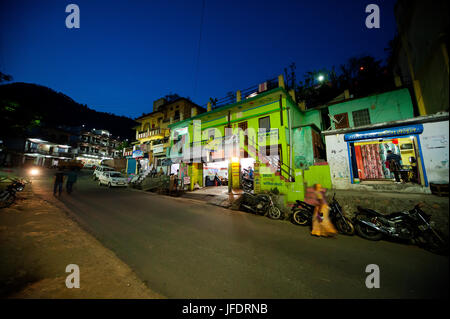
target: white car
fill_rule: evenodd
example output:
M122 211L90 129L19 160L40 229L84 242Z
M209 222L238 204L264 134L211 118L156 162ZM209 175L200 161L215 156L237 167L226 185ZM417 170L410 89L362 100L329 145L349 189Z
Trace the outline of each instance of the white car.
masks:
M103 185L107 185L109 187L126 187L127 185L127 178L123 176L120 172L114 171L106 171L99 175L99 180L98 184L99 186Z
M100 166L102 165L98 166L97 166L93 173L93 177L94 181L99 179L100 175L101 175L105 172L109 172L114 171L114 169L110 167L106 166Z

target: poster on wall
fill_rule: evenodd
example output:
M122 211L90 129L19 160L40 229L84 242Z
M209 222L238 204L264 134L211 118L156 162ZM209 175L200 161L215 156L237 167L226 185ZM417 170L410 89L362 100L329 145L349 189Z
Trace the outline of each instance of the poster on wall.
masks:
M423 143L425 148L428 149L433 149L444 148L448 146L448 142L447 137L446 135L437 135L439 136L435 136L423 137Z

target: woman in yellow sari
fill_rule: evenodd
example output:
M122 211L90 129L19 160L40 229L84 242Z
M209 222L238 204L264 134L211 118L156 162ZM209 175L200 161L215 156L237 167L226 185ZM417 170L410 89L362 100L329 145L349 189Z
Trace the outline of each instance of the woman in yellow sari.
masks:
M337 234L337 231L334 226L331 222L329 218L329 207L326 202L323 192L323 190L320 184L316 184L314 187L315 196L317 200L317 204L314 211L312 222L312 229L311 234L317 236L331 237Z

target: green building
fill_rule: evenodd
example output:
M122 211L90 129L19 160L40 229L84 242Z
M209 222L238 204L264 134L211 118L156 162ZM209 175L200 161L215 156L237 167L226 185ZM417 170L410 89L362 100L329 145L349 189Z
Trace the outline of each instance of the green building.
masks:
M179 170L179 177L187 188L192 190L196 184L203 186L215 185L214 180L218 178L223 182L229 182L229 189L239 189L241 176L244 169L251 167L254 171L255 193L277 189L286 203L304 199L305 188L319 182L326 188L332 187L329 168L325 160L325 148L320 134L321 116L318 110L304 110L295 100L292 93L285 89L283 76L279 76L278 81L266 82L244 92L236 91L236 102L212 109L210 102L206 112L168 126L171 130L171 146L167 155L172 159L173 165L179 165L171 171Z

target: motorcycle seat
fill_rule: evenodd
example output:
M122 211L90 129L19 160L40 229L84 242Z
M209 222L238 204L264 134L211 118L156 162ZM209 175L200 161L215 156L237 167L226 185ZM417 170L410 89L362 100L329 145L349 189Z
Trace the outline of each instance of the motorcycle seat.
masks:
M360 212L367 213L374 215L378 215L383 216L382 214L372 209L366 208L360 207L362 206L357 206L357 210Z
M308 208L313 208L316 206L307 203L303 201L297 200L296 199L296 203L300 206Z

